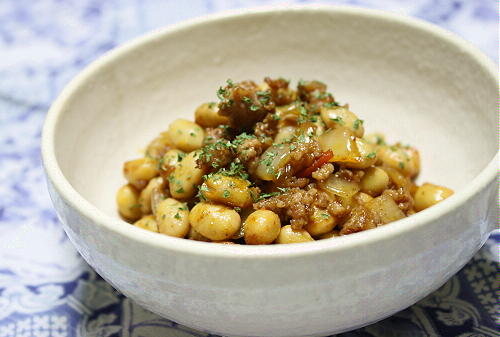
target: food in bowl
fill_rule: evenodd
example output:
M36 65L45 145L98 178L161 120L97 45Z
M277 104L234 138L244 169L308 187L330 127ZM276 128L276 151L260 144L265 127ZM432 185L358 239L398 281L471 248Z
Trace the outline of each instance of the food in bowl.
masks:
M292 89L289 80L265 78L263 83L259 85L252 81L234 82L230 80L216 91L220 102L204 103L195 110L195 122L184 119L177 119L148 145L144 157L126 162L123 170L128 183L117 191L117 202L119 213L124 219L144 229L180 238L231 244L279 244L305 242L336 237L375 228L411 215L443 200L454 193L448 188L428 183L419 186L414 182L420 170L419 150L409 145L387 143L381 134L365 135L365 124L346 104L342 105L336 101L323 82L299 80L296 90Z

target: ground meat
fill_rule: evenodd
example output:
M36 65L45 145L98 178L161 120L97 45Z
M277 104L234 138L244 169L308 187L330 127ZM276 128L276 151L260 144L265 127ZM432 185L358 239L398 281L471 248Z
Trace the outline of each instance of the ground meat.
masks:
M334 171L334 167L333 164L329 163L323 165L322 166L312 173L312 177L317 180L322 181L326 180L333 172Z
M295 99L295 92L289 88L289 81L282 78L274 79L267 77L263 80L269 85L271 93L271 97L275 104L279 106L282 105L286 105L292 103Z
M294 230L299 230L308 224L310 218L315 208L323 209L328 212L333 216L344 216L346 211L338 202L334 200L326 193L318 190L310 184L307 189L293 188L279 195L254 203L254 209L266 209L277 213L284 222L289 221ZM335 211L330 213L330 205L336 205L331 209Z
M342 229L340 230L340 234L343 235L354 233L377 227L377 225L381 224L382 222L376 213L373 212L363 206L359 205L352 210L349 219L342 225Z
M265 138L258 138L253 136L244 138L236 139L235 143L236 147L236 156L239 160L245 167L248 173L256 180L255 172L258 165L260 159L260 155L271 145L272 140Z
M263 120L266 115L274 112L274 104L270 99L258 94L258 87L253 81L244 81L236 84L230 83L224 88L218 91L219 98L222 100L219 104L219 114L228 117L230 121L230 126L237 131L249 131L253 128L255 124Z
M196 162L198 168L201 168L209 172L212 172L229 164L235 157L230 145L230 141L224 138L222 138L213 143L205 145L201 150Z
M205 145L212 144L213 144L222 139L229 139L230 136L227 130L227 128L223 127L217 127L213 128L206 128L205 130L205 134L204 143Z
M278 180L274 182L276 186L278 186L284 188L295 188L293 187L303 188L308 185L310 180L308 179L309 178L292 176L282 175Z
M385 190L382 194L384 195L388 195L392 197L400 209L407 215L411 215L410 211L413 209L414 202L413 198L410 193L406 189L402 188L400 188L396 190L392 189Z
M311 105L309 110L316 111L318 105L326 103L333 103L334 99L332 95L326 91L327 87L324 83L317 81L300 81L297 87L297 94L301 100L307 102Z
M288 164L294 169L290 171L294 174L294 175L299 172L306 168L311 166L317 158L319 158L322 154L322 152L316 139L317 138L308 138L304 141L298 139L290 144L293 149L291 152L291 158Z
M352 170L344 168L340 168L338 172L336 172L336 175L340 178L345 179L345 180L354 182L359 183L364 175L364 171L360 170Z
M278 119L275 118L276 115L274 113L272 114L267 114L267 115L262 122L257 122L255 125L254 130L254 134L258 137L260 138L265 137L269 137L274 138L277 132L278 128Z

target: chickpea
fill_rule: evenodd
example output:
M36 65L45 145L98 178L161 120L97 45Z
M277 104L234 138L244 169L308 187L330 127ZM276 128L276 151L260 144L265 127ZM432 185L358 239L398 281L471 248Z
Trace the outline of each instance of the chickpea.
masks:
M292 229L291 225L287 225L282 227L278 236L278 237L275 242L279 244L298 243L304 242L315 241L314 240L309 233L305 230L297 230L297 231Z
M188 199L194 196L197 192L197 187L202 181L204 173L204 170L197 167L196 161L198 156L197 152L194 151L189 153L183 158L169 178L169 186L171 195L177 199Z
M188 234L190 226L189 221L189 210L186 205L172 198L168 198L157 204L156 215L156 220L158 224L159 232L171 236L182 238Z
M326 125L330 128L334 128L340 125L348 128L353 131L356 137L363 137L364 131L363 121L358 118L353 112L348 109L350 108L346 105L344 106L340 106L328 107L322 106L320 109L320 113L323 120Z
M216 127L220 125L225 125L229 124L229 120L226 116L222 116L218 114L218 107L216 103L212 102L213 103L205 103L200 105L195 111L195 122L199 125L206 128L209 127Z
M162 177L154 177L156 178L152 178L146 186L140 193L138 201L139 201L140 207L142 214L148 214L152 212L152 206L151 208L152 202L152 193L154 189L164 183Z
M308 224L304 228L310 235L314 237L319 236L328 232L332 231L337 224L336 218L335 218L326 211L318 208L315 208L312 213L309 220Z
M365 174L361 181L361 190L366 193L372 196L376 196L383 192L387 188L389 184L389 176L383 169L376 167L371 167L365 170Z
M150 200L151 206L151 211L155 216L156 214L157 205L162 201L170 196L165 179L162 178L161 182L161 184L159 180L158 185L157 185L152 188Z
M400 171L407 176L414 177L419 173L420 169L420 161L419 152L414 148L397 145L395 146L382 146L378 148L377 152L377 156L378 160L385 166L391 167Z
M452 190L442 186L436 185L429 183L424 183L423 185L418 187L415 194L414 199L414 207L416 211L420 211L434 205L443 200L447 198L453 194Z
M187 235L187 239L198 241L210 242L211 240L205 237L198 232L192 227L191 225L189 231Z
M268 210L257 210L249 215L244 223L244 236L246 244L271 244L279 235L281 227L281 223L277 214Z
M116 195L116 200L119 212L120 215L127 220L132 221L139 219L141 216L141 210L139 202L139 193L135 187L129 184L128 184L121 187L118 191Z
M159 174L157 161L151 158L146 157L135 160L129 161L124 163L123 171L125 176L129 183L138 189L141 190L146 186L150 179L154 178Z
M158 232L158 225L153 215L147 215L145 216L144 216L139 220L134 223L135 226L154 232Z
M179 149L183 151L188 152L198 149L202 147L205 134L204 130L197 124L193 122L183 119L177 119L170 124L168 131L170 138L175 146Z
M371 133L373 134L366 135L365 134L364 139L368 142L377 146L381 146L386 145L385 137L383 134L379 133Z
M167 132L162 132L160 135L151 141L146 149L145 156L158 160L163 156L165 152L172 148L173 148L173 144L169 137Z
M218 241L230 239L237 233L240 228L241 220L239 214L231 208L221 205L213 204L205 202L200 202L193 207L189 215L189 219L190 223L198 233L211 240Z
M163 156L161 160L161 168L164 170L172 169L176 167L178 163L182 160L184 154L182 151L175 149L171 149L166 152Z
M208 200L221 203L230 206L244 208L249 207L253 201L250 191L250 183L247 181L238 177L225 176L221 174L216 174L209 177L205 182L200 189L203 196Z
M341 236L338 230L333 230L333 231L326 233L320 236L319 237L320 240L324 239L328 239Z

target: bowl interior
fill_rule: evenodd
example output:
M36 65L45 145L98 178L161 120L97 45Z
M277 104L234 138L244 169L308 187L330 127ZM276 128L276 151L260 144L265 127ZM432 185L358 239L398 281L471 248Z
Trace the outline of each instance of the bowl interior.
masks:
M421 151L422 171L419 180L437 183L459 190L480 172L497 152L497 83L495 77L465 48L447 39L444 33L431 33L428 26L353 10L302 10L261 12L209 20L202 23L182 25L178 28L157 33L114 54L87 71L63 106L54 137L56 157L64 175L81 195L109 215L116 216L115 192L125 181L122 175L122 165L125 160L137 158L150 140L167 127L170 121L180 117L192 119L194 110L200 103L217 100L215 92L229 78L236 81L246 79L262 80L264 76L280 76L291 79L294 85L300 79L317 79L325 82L338 101L350 104L352 110L364 120L366 132L383 132L390 142L397 141L414 145Z

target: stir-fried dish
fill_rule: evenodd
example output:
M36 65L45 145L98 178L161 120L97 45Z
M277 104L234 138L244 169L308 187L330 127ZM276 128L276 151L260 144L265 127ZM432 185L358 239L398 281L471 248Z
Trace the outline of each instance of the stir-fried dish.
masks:
M126 162L123 170L128 183L118 190L117 203L120 215L134 225L155 232L186 239L232 244L252 244L293 243L327 239L371 229L411 215L443 200L453 193L449 188L427 183L417 187L414 181L420 170L419 152L414 147L398 143L388 145L381 134L365 135L365 123L345 105L339 104L320 81L299 81L295 91L287 80L266 78L261 85L249 80L235 83L230 80L217 90L218 103L203 103L195 110L195 122L184 119L175 120L148 145L144 157Z

